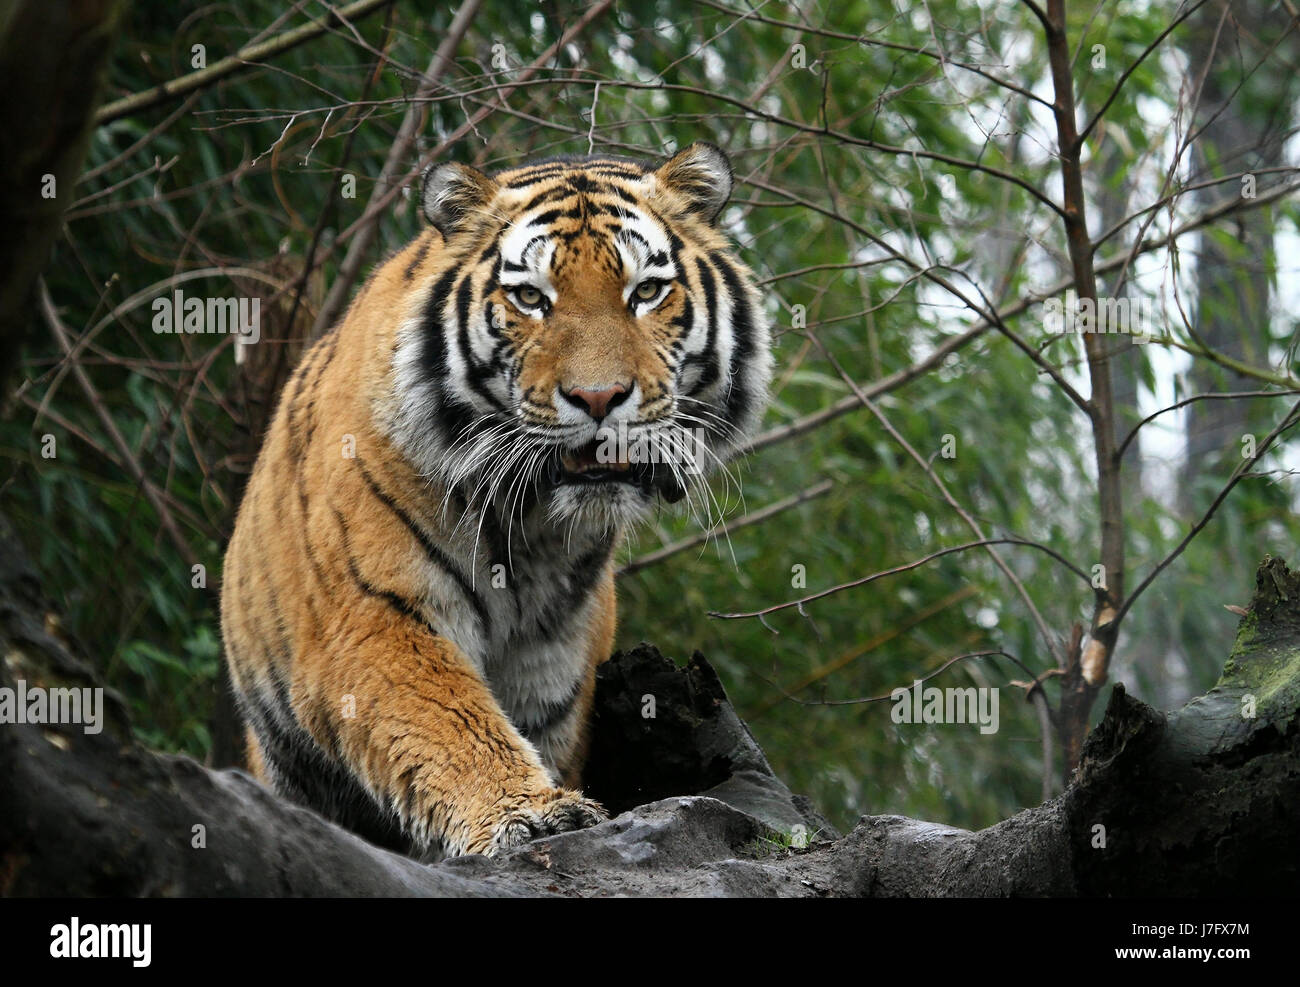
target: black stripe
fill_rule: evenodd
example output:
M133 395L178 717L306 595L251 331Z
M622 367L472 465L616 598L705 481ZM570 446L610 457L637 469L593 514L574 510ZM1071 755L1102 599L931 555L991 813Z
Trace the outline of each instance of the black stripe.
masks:
M754 332L753 315L750 304L739 275L729 261L717 252L709 257L721 272L727 288L732 297L733 316L732 320L733 340L730 364L730 389L727 399L726 407L728 420L735 422L744 418L750 409L747 390L741 370L745 362L752 356L754 348Z
M611 184L608 190L617 197L629 203L640 206L643 204L641 199L617 184Z
M520 257L521 261L525 259L534 245L540 242L545 242L551 238L551 233L547 233L539 234L532 237L525 245L520 252Z
M567 694L558 699L543 703L540 712L534 717L521 717L515 724L532 740L548 732L554 727L569 717L581 693L582 681L578 680Z
M478 716L473 714L469 707L464 707L454 704L460 701L453 693L453 704L444 703L429 693L415 688L415 683L406 683L406 688L421 701L457 719L464 726L464 731L480 743L506 758L510 758L518 753L512 741L503 735L494 731L490 722L486 723ZM446 668L445 664L440 667L429 660L430 665L435 669L435 675L440 673ZM423 660L424 656L413 643L416 656ZM413 727L423 732L423 723L412 723ZM385 675L391 685L396 689L398 684ZM449 744L439 744L442 748L450 753ZM434 737L425 735L424 740L436 742ZM384 674L380 669L379 674Z
M701 355L688 357L689 362L701 362L704 366L704 370L698 383L691 393L695 394L714 383L719 376L719 367L716 349L716 341L718 326L717 284L713 272L703 257L696 257L696 266L705 300L708 332L705 348Z
M269 699L256 694L242 698L241 710L252 724L275 789L285 799L310 808L377 845L404 853L413 850L411 842L403 833L394 814L367 791L350 768L329 753L294 719L291 727L284 729L269 712ZM337 750L337 741L331 737L332 750ZM329 723L328 714L320 720Z
M456 304L457 338L467 380L474 391L494 408L504 413L508 411L485 385L485 381L491 377L490 370L477 360L470 344L469 314L473 296L473 272L469 272L462 280L457 291Z
M566 568L569 581L564 593L535 615L535 624L538 630L538 638L545 640L554 640L562 629L576 616L581 606L590 594L596 582L605 570L613 551L613 541L599 545L568 562Z
M535 196L524 205L516 211L515 215L520 216L526 215L535 208L546 203L569 198L573 193L562 185L546 189Z
M364 577L351 550L346 521L341 512L336 508L332 509L342 534L344 553L349 573L355 585L367 597L382 600L399 613L419 623L435 636L442 636L424 616L415 603L394 591L375 586Z
M489 364L490 369L498 369L502 366L500 355L503 349L509 345L509 341L503 338L505 326L497 327L494 323L495 303L488 301L484 301L483 316L489 335L498 341L493 348L493 354Z
M381 487L359 458L357 464L371 493L395 514L421 546L429 559L452 578L475 612L485 633L490 625L490 618L486 607L483 602L475 593L469 581L452 559L436 546L419 524Z
M647 252L651 249L651 245L647 239L635 229L625 228L620 231L619 236L626 239L639 241L643 246Z
M540 183L563 178L571 185L575 179L588 184L595 191L605 191L605 187L590 181L590 176L595 175L627 181L633 181L643 178L648 171L633 165L625 166L607 162L595 164L558 163L554 164L529 166L517 170L505 187L512 189L517 189Z
M520 178L516 178L507 183L506 188L511 189L518 189L556 178L563 174L564 168L553 168L530 173Z
M448 392L446 385L448 344L447 336L448 326L443 312L461 269L454 263L436 282L430 293L421 324L422 342L421 364L434 386L436 405L430 409L431 427L442 428L447 443L452 443L475 419L474 410Z
M431 233L426 233L415 254L411 261L406 268L404 274L404 280L410 281L414 275L416 269L422 264L426 257L432 240Z
M442 383L447 367L447 347L443 311L459 269L454 265L441 276L432 289L422 318L421 329L424 339L421 363L434 382Z
M577 193L601 193L607 190L607 186L603 183L593 181L588 173L581 171L569 175L566 179L566 184Z
M682 312L671 320L671 324L680 330L679 335L666 347L663 355L666 363L673 366L685 349L685 338L690 329L694 319L694 303L688 294L684 297ZM717 361L715 353L707 350L700 354L687 354L682 361L678 374L679 379L683 370L690 366L700 365L704 367L700 379L690 393L692 397L717 377Z
M473 408L458 398L444 395L438 413L437 423L445 426L445 435L449 450L454 452L456 448L462 448L477 417ZM458 447L449 444L458 441L463 444Z
M674 260L679 257L685 246L684 242L674 231L672 227L657 210L644 203L638 203L640 207L652 218L656 221L669 238L670 244L670 250Z
M588 203L588 212L590 216L611 215L626 220L635 220L639 218L637 214L621 205L596 202Z

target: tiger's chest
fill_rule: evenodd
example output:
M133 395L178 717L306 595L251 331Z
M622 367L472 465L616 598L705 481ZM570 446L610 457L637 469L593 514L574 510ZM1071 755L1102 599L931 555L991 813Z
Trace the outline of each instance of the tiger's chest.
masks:
M571 544L533 532L499 559L489 556L475 568L472 580L473 607L457 606L445 586L432 586L436 610L442 610L441 630L466 654L514 725L526 736L536 741L566 721L590 669L591 651L601 623L597 590L613 551L613 536Z

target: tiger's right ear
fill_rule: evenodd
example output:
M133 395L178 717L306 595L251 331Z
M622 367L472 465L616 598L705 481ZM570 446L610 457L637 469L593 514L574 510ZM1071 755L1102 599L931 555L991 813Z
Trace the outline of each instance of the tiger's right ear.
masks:
M422 210L426 218L447 238L463 226L472 213L486 205L497 192L498 187L492 179L470 166L453 162L445 162L428 167L422 176L421 199Z

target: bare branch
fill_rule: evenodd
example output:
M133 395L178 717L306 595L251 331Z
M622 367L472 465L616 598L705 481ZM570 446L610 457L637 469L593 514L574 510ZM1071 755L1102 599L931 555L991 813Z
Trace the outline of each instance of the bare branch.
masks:
M891 622L887 628L829 661L820 665L785 688L765 678L779 689L780 695L765 699L755 707L747 710L748 718L752 721L778 705L784 699L792 699L794 693L800 692L819 682L880 647L906 634L916 627L949 608L976 595L976 587L970 583L940 599Z
M443 76L452 63L456 50L482 4L482 0L463 0L452 21L447 33L436 50L422 78L416 94L408 108L373 187L371 204L394 188L400 188L404 180L395 181L428 115L427 99L440 84ZM331 326L341 313L367 253L375 238L382 213L368 207L365 215L372 218L358 226L313 326L312 335L318 336Z
M598 0L591 7L534 61L517 73L509 84L485 87L496 91L496 99L473 114L461 125L422 156L416 164L386 190L373 196L362 216L338 235L325 256L340 244L349 241L376 221L400 193L402 188L417 177L425 166L471 132L514 92L529 83L530 78L543 68L567 45L612 6L613 0ZM322 316L318 318L313 332L318 333L328 326L342 309L342 300L356 277L355 270L349 280L339 275L331 290L335 293L334 309L328 303L322 307ZM355 265L359 272L360 260ZM482 0L465 0L476 3Z
M1053 28L1052 24L1047 15L1039 5L1033 0L1021 0L1022 4L1028 8L1039 21L1046 32L1051 33Z
M71 371L82 389L123 462L157 514L162 524L183 558L191 565L195 559L194 552L175 521L167 504L147 476L85 371L74 358ZM43 277L38 283L39 304L42 315L60 347L71 358L73 351L67 331L58 316Z
M914 570L945 556L992 545L1005 544L1026 546L1044 552L1090 584L1090 577L1067 559L1047 546L1029 540L1012 537L981 539L939 550L912 562L840 584L831 588L813 593L798 599L747 612L724 612L710 611L709 616L721 619L739 619L756 618L792 608L796 608L842 591L863 586L880 579Z
M827 479L721 526L716 526L676 541L631 560L615 572L619 576L628 575L654 565L683 552L721 536L725 537L737 531L763 522L785 511L826 494L833 488L833 481Z
M1200 519L1193 525L1172 552L1157 564L1124 601L1115 619L1116 623L1125 615L1137 599L1162 571L1178 558L1189 544L1209 522L1228 495L1241 479L1250 474L1253 468L1281 434L1300 422L1300 400L1291 407L1287 415L1257 446L1255 455L1242 461Z
M899 388L924 375L938 365L950 354L962 350L993 327L993 321L985 320L970 329L943 342L927 358L863 387L864 393L873 398ZM751 452L806 434L835 419L863 407L856 394L850 394L827 407L761 433L747 447ZM1144 242L1138 253L1143 254L1162 249L1173 239L1213 222L1224 216L1274 202L1300 188L1300 182L1274 189L1254 200L1233 197L1180 225L1171 235ZM1026 297L995 312L997 320L1005 322L1023 313L1046 298L1057 296L1074 285L1074 279L1068 276L1036 296ZM1096 274L1109 273L1122 267L1129 259L1127 251L1095 265ZM809 204L782 189L762 183L766 189L787 196L804 206ZM818 210L838 221L843 220L826 210Z
M851 42L926 57L980 76L1003 88L1050 109L1050 103L1030 90L992 74L978 66L955 60L944 54L937 53L921 47L882 40L864 35L854 35L823 28L783 21L761 15L753 11L738 11L711 0L699 0L700 4L733 15L742 20L752 21L782 28L798 33ZM751 97L751 102L757 102L757 97Z
M1032 677L1033 673L1014 656L1004 651L995 649L961 654L947 660L939 668L914 682L924 683L939 675L958 662L975 658L990 657L1003 657L1010 660ZM889 701L895 699L898 688L912 688L910 683L907 687L897 687L888 693L879 696L832 700L803 700L791 695L784 697L791 701L807 706L830 706L853 705Z
M1109 94L1093 117L1078 136L1080 142L1085 141L1101 120L1121 91L1134 71L1163 43L1170 33L1204 5L1207 0L1197 0L1176 18L1148 45L1134 62L1125 69Z
M1149 415L1136 424L1117 449L1116 455L1121 458L1128 447L1136 437L1141 428L1156 418L1169 412L1200 401L1213 400L1235 400L1265 397L1275 397L1300 394L1300 390L1294 389L1276 391L1248 391L1242 392L1208 393L1193 396L1161 409Z
M247 46L239 51L208 66L141 92L119 99L100 108L94 116L95 126L101 126L117 119L137 113L206 87L222 79L305 43L350 20L362 18L394 2L394 0L357 0L349 6L331 11L322 18L285 32L268 40Z

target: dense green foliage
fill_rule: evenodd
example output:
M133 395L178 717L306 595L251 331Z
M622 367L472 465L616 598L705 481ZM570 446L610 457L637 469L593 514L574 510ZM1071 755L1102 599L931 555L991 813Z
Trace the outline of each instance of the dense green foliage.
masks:
M26 355L26 378L2 428L6 512L19 523L69 625L104 662L149 743L204 755L221 653L213 587L260 421L230 338L154 335L148 302L178 273L204 268L256 268L261 290L295 282L318 231L325 247L360 218L417 81L452 18L447 7L423 2L380 13L202 91L181 115L173 103L100 128L82 182L46 281L67 325L85 337L80 360L144 472L164 494L189 551L168 537L44 326ZM953 295L887 255L875 236L967 294L1005 308L1067 275L1060 220L1028 190L1060 198L1050 111L956 64L976 65L1051 101L1041 30L1023 4L768 3L748 21L722 6L660 0L610 9L446 154L488 169L559 151L654 155L703 137L729 149L741 184L723 220L767 285L778 336L778 376L767 426L780 426L852 394L840 371L864 385L909 365L979 320ZM886 695L963 653L1004 649L1037 675L1054 665L1024 603L984 551L964 552L766 619L720 620L709 611L752 611L922 557L975 536L872 413L859 409L795 439L772 444L737 466L744 501L718 477L716 503L736 517L830 478L830 494L621 579L621 644L647 639L683 659L697 648L712 661L779 772L843 825L860 812L898 812L965 826L986 826L1041 797L1039 720L1012 682L1030 676L1004 658L959 661L933 684L1002 686L1001 731L986 737L970 726L898 726L887 702L828 705L823 701ZM989 534L1035 539L1090 571L1099 544L1094 467L1086 419L1008 338L990 331L919 379L881 398L879 407ZM1294 487L1276 477L1244 482L1204 533L1133 608L1113 675L1158 704L1174 704L1213 684L1237 621L1222 605L1245 602L1258 557L1292 551ZM1172 155L1168 125L1185 83L1174 32L1168 47L1140 64L1089 139L1089 194L1118 196L1126 214L1156 199ZM113 60L110 97L142 90L190 70L193 44L213 63L276 23L277 3L211 4L136 2ZM487 3L474 22L421 133L421 149L432 148L549 47L585 5ZM1128 488L1130 586L1167 554L1214 497L1235 463L1238 435L1193 483L1176 480L1179 415L1155 422L1141 481ZM1118 0L1071 15L1081 113L1087 119L1171 20L1173 3ZM1058 637L1091 614L1092 589L1045 553L1005 544L999 548ZM1195 234L1177 255L1161 250L1136 263L1129 291L1158 300L1159 332L1189 344L1171 289L1195 283ZM1187 395L1182 350L1158 344L1129 351L1144 414ZM1008 324L1087 390L1078 338L1048 339L1037 302ZM1259 343L1251 362L1287 379L1291 320L1248 328ZM629 559L699 530L699 518L667 511L626 550ZM383 216L371 264L417 232L416 212L401 200ZM1280 417L1281 402L1256 399L1242 410L1250 432L1261 438ZM309 321L344 252L339 245L303 298ZM1135 223L1097 251L1103 261L1131 247ZM1284 85L1260 96L1285 120L1290 98ZM195 292L234 294L228 278L189 282ZM1278 235L1295 233L1290 206L1272 211ZM206 565L208 588L194 587L193 562ZM106 319L125 299L142 292L142 304ZM44 435L56 436L57 459L41 457ZM946 52L946 61L879 43ZM1103 151L1116 157L1108 173L1091 166ZM981 163L984 172L912 152ZM356 198L342 195L346 175L356 176ZM1168 192L1195 180L1180 168Z

